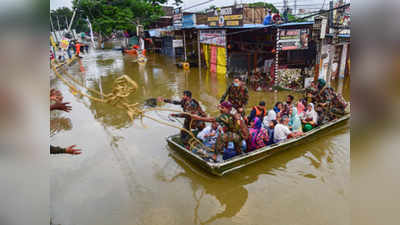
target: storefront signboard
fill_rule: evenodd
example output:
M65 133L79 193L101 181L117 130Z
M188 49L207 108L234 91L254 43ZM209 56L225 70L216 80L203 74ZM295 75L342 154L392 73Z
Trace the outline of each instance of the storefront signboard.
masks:
M183 15L183 27L191 27L196 25L196 14L185 14L187 15Z
M174 40L173 41L173 48L182 47L183 47L183 40L181 39L176 39Z
M280 47L280 50L284 51L289 50L301 50L308 49L309 31L309 29L280 29L279 32L279 38L278 43Z
M220 46L226 46L226 31L224 30L200 30L200 43L205 44L215 45Z
M207 13L208 19L208 26L213 27L219 27L228 26L226 27L233 26L242 26L243 24L243 8L227 7L224 8L211 10Z

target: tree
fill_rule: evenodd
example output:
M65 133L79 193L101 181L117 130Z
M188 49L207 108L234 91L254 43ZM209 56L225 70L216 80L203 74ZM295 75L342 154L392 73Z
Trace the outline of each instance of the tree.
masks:
M269 9L271 9L271 12L274 13L279 13L278 9L272 4L270 3L258 2L254 2L256 3L251 3L250 2L249 7L263 7Z
M89 18L93 26L94 31L107 36L113 32L123 30L132 31L136 30L136 25L142 25L145 27L149 25L163 15L164 13L160 4L164 4L168 0L92 0L73 0L73 6L78 8L81 13Z

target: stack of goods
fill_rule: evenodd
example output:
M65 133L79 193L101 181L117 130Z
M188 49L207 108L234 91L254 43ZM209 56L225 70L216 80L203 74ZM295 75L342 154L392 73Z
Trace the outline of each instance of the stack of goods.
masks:
M302 75L301 74L301 69L281 69L277 71L277 85L283 88L289 89L296 90L302 89L304 86L304 80Z

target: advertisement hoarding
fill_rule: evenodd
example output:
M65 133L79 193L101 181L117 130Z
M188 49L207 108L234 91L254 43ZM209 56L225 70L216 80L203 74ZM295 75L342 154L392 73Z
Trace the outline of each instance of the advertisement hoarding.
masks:
M227 7L219 9L216 9L207 13L207 16L208 26L212 27L233 26L242 26L243 24L243 8Z
M280 29L279 32L279 38L278 43L280 47L280 50L284 51L289 50L297 50L308 49L309 31L309 29Z
M224 30L200 30L200 43L205 44L215 45L220 46L226 46L226 31Z

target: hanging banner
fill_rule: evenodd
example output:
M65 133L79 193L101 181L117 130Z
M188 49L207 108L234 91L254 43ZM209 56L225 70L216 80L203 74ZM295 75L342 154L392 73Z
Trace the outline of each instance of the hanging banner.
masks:
M221 74L225 75L227 70L227 65L226 67L227 62L226 57L226 48L222 47L218 47L217 54L217 74Z
M209 60L208 45L204 44L203 45L203 49L205 62L208 69L210 67Z
M211 48L210 65L210 72L217 72L217 47L215 46L210 46Z
M309 31L309 29L280 29L279 32L279 38L278 43L280 47L280 50L284 51L289 50L295 50L308 49Z
M242 26L243 24L243 8L227 7L223 7L225 8L211 10L207 12L207 16L208 26L212 27L233 26Z
M226 47L226 31L224 30L200 30L200 43L214 45Z

